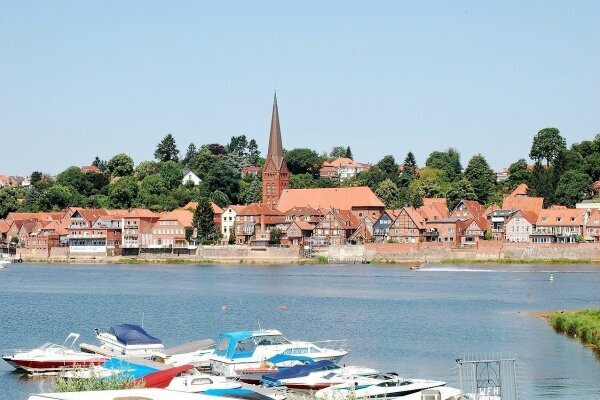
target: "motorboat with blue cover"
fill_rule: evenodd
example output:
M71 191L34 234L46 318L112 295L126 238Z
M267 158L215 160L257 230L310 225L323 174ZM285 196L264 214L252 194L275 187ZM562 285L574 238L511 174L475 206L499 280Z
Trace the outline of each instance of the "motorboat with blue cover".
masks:
M97 339L100 343L100 347L93 346L85 344L80 345L83 351L96 352L112 356L131 356L148 358L159 352L164 351L164 346L161 340L147 333L141 326L133 324L121 324L112 326L108 332L101 332L97 329L95 329Z
M236 378L246 383L256 384L260 384L262 379L265 374L274 374L294 366L308 364L316 362L312 358L304 356L299 356L280 354L274 356L267 359L259 366L255 368L247 368L242 371L239 371L239 376Z
M239 377L249 370L261 368L266 360L278 354L308 357L316 361L323 360L330 360L336 362L348 353L345 347L345 341L333 340L315 343L300 341L291 341L285 338L279 330L258 330L256 331L244 331L221 333L218 338L217 345L211 360L211 367L213 371L227 377Z
M377 370L370 368L359 366L341 366L328 360L322 360L310 364L294 366L286 369L277 373L264 375L262 382L263 386L274 387L284 386L289 389L302 390L312 390L314 391L326 388L330 386L341 384L362 376L371 376L379 374Z
M407 396L419 393L427 389L438 388L446 385L446 382L433 380L415 379L405 379L400 377L394 373L387 373L374 376L357 376L347 382L319 390L315 394L316 398L326 400L365 399L381 398L382 399L400 399L405 400Z

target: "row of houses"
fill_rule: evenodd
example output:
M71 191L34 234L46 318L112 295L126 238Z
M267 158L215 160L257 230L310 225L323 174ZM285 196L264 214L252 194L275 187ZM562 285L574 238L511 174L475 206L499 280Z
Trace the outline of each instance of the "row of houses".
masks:
M276 207L272 208L262 203L229 206L223 209L212 203L215 222L221 233L223 242L259 246L268 245L274 228L281 231L281 243L309 248L337 244L379 242L415 243L424 242L442 242L452 245L470 245L485 239L511 242L562 243L581 241L600 242L600 210L591 208L568 209L563 207L543 208L543 199L527 196L527 185L521 185L505 198L502 206L484 207L476 201L464 200L450 211L444 198L425 198L422 207L408 207L392 210L387 208L368 187L308 189L287 189L283 191ZM73 254L104 253L119 249L168 248L188 248L194 244L192 222L197 203L191 202L182 208L168 212L156 213L146 209L114 210L70 207L60 212L23 213L13 212L0 222L0 243L12 243L22 248L46 251L58 246L68 247Z

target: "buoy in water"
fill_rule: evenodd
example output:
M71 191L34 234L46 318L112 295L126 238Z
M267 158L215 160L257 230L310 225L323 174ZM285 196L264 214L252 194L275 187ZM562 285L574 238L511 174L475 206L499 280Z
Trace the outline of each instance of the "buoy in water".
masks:
M281 311L286 311L287 309L288 308L284 305L281 305L280 308Z
M221 307L221 311L223 312L227 311L228 307L226 304L223 304Z
M548 280L551 281L555 280L554 279L553 273L550 273Z

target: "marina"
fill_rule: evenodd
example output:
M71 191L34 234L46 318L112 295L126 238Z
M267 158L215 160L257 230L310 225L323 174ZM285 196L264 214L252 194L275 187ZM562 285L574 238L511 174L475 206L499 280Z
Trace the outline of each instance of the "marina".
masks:
M4 271L0 285L4 326L0 340L0 348L34 347L47 341L58 341L69 331L80 332L85 343L96 343L95 326L102 333L122 323L139 323L150 337L159 338L165 353L183 343L212 339L217 343L226 332L246 333L250 337L260 331L279 336L266 328L277 328L282 337L316 342L332 338L344 338L347 353L339 362L344 367L362 366L386 373L394 370L398 375L395 382L418 382L422 379L445 383L444 392L460 386L460 370L455 361L469 353L491 354L512 353L516 360L516 380L519 399L585 399L600 393L597 377L600 372L600 363L592 350L553 331L545 321L529 317L528 312L552 309L578 309L592 307L600 302L600 296L594 288L600 283L600 270L595 266L536 267L526 266L460 266L424 265L417 271L397 266L195 266L35 265L20 264ZM52 391L52 380L45 377L29 377L14 372L7 363L0 366L0 382L5 389L0 398L25 399L31 394ZM551 270L555 280L547 280Z

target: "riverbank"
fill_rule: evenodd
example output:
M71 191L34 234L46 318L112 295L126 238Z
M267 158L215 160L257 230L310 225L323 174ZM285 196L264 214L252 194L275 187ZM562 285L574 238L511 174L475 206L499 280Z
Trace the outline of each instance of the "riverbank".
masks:
M161 264L172 265L300 265L364 265L360 262L331 260L324 257L308 258L302 258L284 261L263 259L257 260L253 259L249 260L240 259L236 260L230 259L208 259L192 257L183 258L179 257L161 257L157 258L119 257L71 258L32 258L24 257L23 262L34 264L103 264L126 265ZM457 265L514 266L539 265L568 266L576 265L595 266L600 267L600 261L571 259L533 259L529 260L517 259L496 259L482 260L460 259L450 259L432 262L425 262L382 259L372 259L367 264L380 265L390 265L408 268L416 266L425 267L430 264Z
M547 320L550 325L559 333L567 335L574 338L579 338L584 344L592 346L596 349L600 349L600 310L562 310L560 311L542 311L529 313L533 317Z

